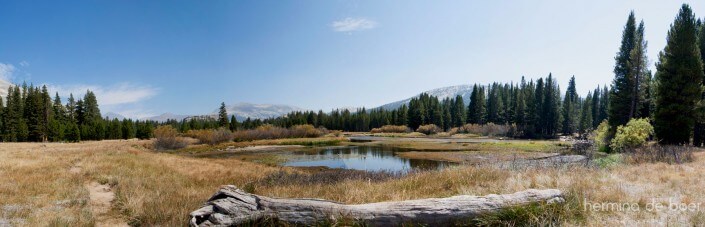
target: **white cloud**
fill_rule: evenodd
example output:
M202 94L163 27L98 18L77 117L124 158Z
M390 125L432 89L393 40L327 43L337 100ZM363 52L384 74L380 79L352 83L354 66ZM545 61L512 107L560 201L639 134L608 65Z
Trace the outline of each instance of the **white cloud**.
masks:
M12 78L13 73L15 72L16 68L11 64L0 63L0 79L6 81L10 81Z
M20 66L25 67L26 67L30 66L29 62L25 61L21 61L19 64Z
M53 92L58 92L63 99L69 98L69 94L73 94L76 99L81 99L87 90L94 92L97 98L103 114L110 112L118 113L126 117L135 118L140 118L146 116L151 116L152 112L142 109L142 102L154 96L158 93L158 89L145 85L138 85L130 83L121 83L109 86L91 85L46 85Z
M366 30L375 28L378 24L377 22L369 19L363 18L355 18L349 17L341 20L335 21L331 24L332 29L337 32L350 32Z

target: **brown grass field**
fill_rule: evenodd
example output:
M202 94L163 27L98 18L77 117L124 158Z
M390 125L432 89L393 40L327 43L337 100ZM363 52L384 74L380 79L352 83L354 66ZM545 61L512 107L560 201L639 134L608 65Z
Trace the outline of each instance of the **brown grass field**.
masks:
M172 226L186 226L189 212L197 208L222 185L232 184L261 195L276 197L298 197L321 198L350 204L449 196L462 194L483 195L494 193L510 193L531 188L557 188L565 191L568 201L554 217L554 223L565 225L593 226L616 225L642 226L646 225L701 226L705 223L705 205L693 210L647 209L655 204L705 204L705 154L697 151L694 162L678 165L651 163L630 165L622 164L608 168L576 167L513 170L490 167L459 166L439 171L420 172L406 176L376 181L353 179L329 183L287 184L256 184L252 183L280 171L310 175L309 170L279 167L229 158L215 159L191 157L170 152L157 152L150 149L151 141L103 141L72 144L48 143L0 143L0 226L7 224L21 226L111 226L115 225ZM586 207L601 203L614 203L635 205L640 210L610 209L594 209ZM532 224L549 224L539 215L525 215L521 218ZM273 141L260 141L255 144L296 144L302 141L277 140ZM203 152L214 147L195 146L188 152ZM254 143L233 143L226 146L246 146ZM509 225L517 223L500 222Z

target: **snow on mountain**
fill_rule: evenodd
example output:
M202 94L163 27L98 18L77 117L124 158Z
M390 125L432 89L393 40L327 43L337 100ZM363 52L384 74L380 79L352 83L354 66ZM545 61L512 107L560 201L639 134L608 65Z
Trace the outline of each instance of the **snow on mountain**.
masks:
M440 99L450 98L454 98L458 95L462 95L465 105L469 104L470 95L473 89L473 85L458 85L456 86L452 86L434 89L420 93L418 95L402 100L386 104L379 107L383 109L390 110L396 109L400 107L404 104L408 104L412 98L419 97L421 93L426 93L432 96L438 97Z
M154 116L141 119L144 120L148 120L160 122L164 122L168 120L175 120L180 121L185 118L190 117L190 115L179 115L171 113L163 113L163 114L156 116Z
M291 112L296 111L304 111L304 109L298 107L286 105L264 104L240 103L233 105L226 105L226 109L229 115L235 115L237 119L241 121L247 118L256 119L263 119L279 117ZM217 115L219 110L220 109L215 109L211 115Z

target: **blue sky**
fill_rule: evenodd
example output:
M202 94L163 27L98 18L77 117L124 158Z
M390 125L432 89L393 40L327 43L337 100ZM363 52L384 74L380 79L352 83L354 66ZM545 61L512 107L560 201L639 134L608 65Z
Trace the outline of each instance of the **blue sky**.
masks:
M516 81L523 75L529 78L543 77L552 71L564 89L570 76L575 75L581 96L599 84L609 84L623 26L630 10L645 21L650 64L652 68L658 52L664 48L666 33L682 2L670 1L336 1L0 1L0 76L14 83L28 82L48 85L63 96L68 92L80 93L86 89L96 90L104 112L111 111L131 117L141 117L168 112L180 114L200 114L215 110L220 102L233 103L243 102L293 105L309 109L329 109L339 107L376 106L409 97L422 91L440 87L463 84ZM705 1L687 1L699 18L705 16Z

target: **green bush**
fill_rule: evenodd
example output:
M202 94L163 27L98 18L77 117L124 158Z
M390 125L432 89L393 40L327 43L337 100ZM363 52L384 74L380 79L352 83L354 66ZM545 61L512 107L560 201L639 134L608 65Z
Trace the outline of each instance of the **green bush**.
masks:
M592 137L599 151L605 152L609 151L609 126L607 120L605 120L599 124L597 128L593 133Z
M645 144L647 140L654 132L653 128L646 118L642 118L640 119L633 119L628 122L625 126L620 126L617 128L617 132L611 142L610 148L615 151L620 152L624 151L626 149L639 147Z

